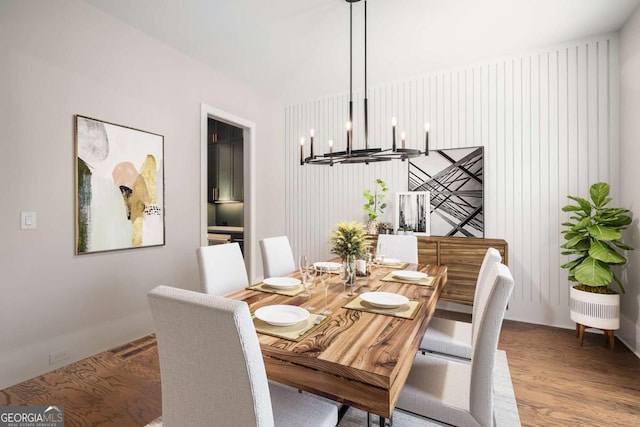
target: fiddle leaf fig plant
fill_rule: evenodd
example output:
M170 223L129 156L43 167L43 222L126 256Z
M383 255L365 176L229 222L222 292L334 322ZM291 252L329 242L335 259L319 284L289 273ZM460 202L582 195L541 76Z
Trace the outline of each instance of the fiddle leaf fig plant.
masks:
M386 183L381 179L376 179L375 181L376 185L373 193L368 189L363 192L366 202L363 206L364 211L366 212L370 221L375 221L381 213L382 214L387 205L384 201L385 194L388 190Z
M606 207L613 200L609 196L610 188L609 184L602 182L593 184L590 188L590 200L575 196L567 196L576 203L562 207L563 212L571 212L570 221L562 224L565 228L562 232L566 241L560 248L566 249L561 254L576 256L575 259L561 266L569 271L569 281L579 282L578 289L590 292L601 293L613 293L608 287L615 280L621 292L625 292L623 285L611 268L612 265L624 265L628 261L619 251L632 250L634 249L621 241L622 236L621 231L627 228L632 221L630 209Z

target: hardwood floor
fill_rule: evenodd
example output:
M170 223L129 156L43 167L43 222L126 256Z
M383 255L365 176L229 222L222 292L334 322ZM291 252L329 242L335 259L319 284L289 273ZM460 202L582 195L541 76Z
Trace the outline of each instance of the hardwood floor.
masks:
M0 405L64 405L65 427L82 426L106 426L131 427L142 426L158 417L161 412L161 402L159 368L155 336L152 335L120 347L83 360L0 391Z
M640 426L640 360L621 342L617 340L615 351L611 352L602 334L585 334L584 347L580 347L574 331L509 321L505 321L499 345L507 354L522 424L530 426L542 425L549 426Z
M522 425L529 426L640 426L640 360L618 340L614 353L609 350L602 335L586 333L584 347L580 347L574 331L508 321L504 321L499 347L507 352ZM0 391L0 405L41 405L64 404L66 426L143 426L161 414L160 382L155 336L148 336L126 345L100 354ZM463 319L469 316L452 313L437 312L442 316Z

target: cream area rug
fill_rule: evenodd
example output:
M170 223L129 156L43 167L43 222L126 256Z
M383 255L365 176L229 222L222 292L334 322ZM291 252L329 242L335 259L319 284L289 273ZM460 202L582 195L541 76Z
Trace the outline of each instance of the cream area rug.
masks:
M506 352L498 350L496 357L496 363L494 373L494 425L497 427L517 427L521 426L516 400L509 369ZM443 424L436 421L423 419L401 411L397 409L393 415L393 427L421 427L448 426L448 424ZM366 412L351 407L338 425L340 427L347 427L366 426ZM371 416L371 426L379 426L379 417Z
M517 427L521 426L517 405L510 374L506 352L498 350L496 357L496 363L494 373L494 425L497 427ZM393 427L424 427L449 426L438 422L417 417L399 410L396 410L393 415ZM366 412L355 408L350 408L338 425L338 427L357 427L366 426ZM146 425L148 427L162 427L162 422L161 417ZM379 417L371 416L371 426L379 426Z

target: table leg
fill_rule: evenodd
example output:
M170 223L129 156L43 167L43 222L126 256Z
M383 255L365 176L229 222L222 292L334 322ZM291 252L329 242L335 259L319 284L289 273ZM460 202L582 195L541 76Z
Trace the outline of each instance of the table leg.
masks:
M387 425L385 417L381 416L379 418L379 426L382 427L388 426L391 427L393 424L392 418L389 418L389 422ZM366 425L367 427L371 427L371 413L367 411L367 420Z

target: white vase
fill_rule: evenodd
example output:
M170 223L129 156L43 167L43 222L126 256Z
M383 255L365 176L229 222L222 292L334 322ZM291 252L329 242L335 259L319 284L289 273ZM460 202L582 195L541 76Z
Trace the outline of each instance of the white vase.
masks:
M347 255L343 260L343 278L346 277L345 273L349 272L350 275L349 286L351 286L355 283L356 273L356 257L353 255Z
M620 294L601 294L582 291L572 287L570 290L570 316L572 320L579 324L589 327L607 330L619 330L620 320L619 308L620 304Z

